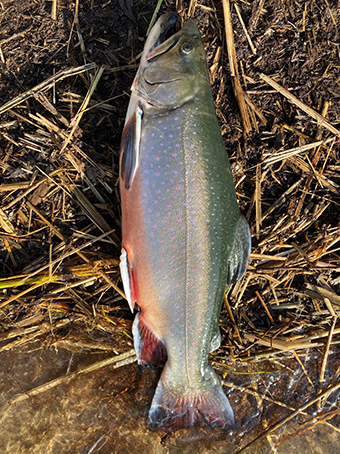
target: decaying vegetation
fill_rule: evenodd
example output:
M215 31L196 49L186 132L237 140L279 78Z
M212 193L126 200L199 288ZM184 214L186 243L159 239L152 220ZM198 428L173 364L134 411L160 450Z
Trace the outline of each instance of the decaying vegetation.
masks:
M230 291L221 315L222 346L210 358L225 382L239 424L231 452L255 452L256 446L245 447L257 437L272 451L317 427L326 427L340 447L339 425L340 371L339 353L340 327L338 320L340 304L340 69L339 2L329 0L177 1L162 2L161 11L176 7L183 18L194 16L204 37L217 113L232 166L241 209L252 227L253 244L249 272ZM120 210L117 184L119 143L131 84L156 2L101 0L1 0L0 5L0 215L0 352L14 352L38 339L45 341L42 348L57 345L67 348L101 348L115 354L111 364L124 365L134 360L130 332L132 316L125 301L118 269L120 249ZM66 382L63 376L11 397L11 405ZM68 335L74 326L95 337L108 332L107 343L89 344ZM73 375L85 374L111 363L101 361L76 371ZM223 446L219 439L216 450Z

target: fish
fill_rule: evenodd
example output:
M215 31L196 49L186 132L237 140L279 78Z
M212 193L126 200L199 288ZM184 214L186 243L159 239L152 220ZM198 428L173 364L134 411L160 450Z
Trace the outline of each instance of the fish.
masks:
M217 120L209 79L205 51L198 27L192 18L180 25L177 13L167 13L159 18L147 38L137 73L133 82L120 146L120 186L122 217L122 247L120 261L120 269L125 294L132 311L138 306L132 329L138 363L144 365L154 364L164 366L149 410L149 427L154 430L173 431L180 429L205 426L228 429L233 427L234 417L232 408L208 359L208 355L220 346L219 318L226 287L242 277L248 265L251 243L249 225L239 209L230 165Z

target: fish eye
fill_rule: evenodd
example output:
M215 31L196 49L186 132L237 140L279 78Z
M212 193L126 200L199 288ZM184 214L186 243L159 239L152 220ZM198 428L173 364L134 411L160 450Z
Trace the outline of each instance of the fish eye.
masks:
M188 55L193 52L193 45L189 42L185 42L181 45L181 49L182 53Z

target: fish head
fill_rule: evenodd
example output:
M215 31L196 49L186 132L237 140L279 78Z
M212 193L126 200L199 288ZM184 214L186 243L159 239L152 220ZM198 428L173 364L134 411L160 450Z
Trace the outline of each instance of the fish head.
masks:
M181 26L178 19L178 15L174 13L169 13L160 17L152 29L146 42L137 74L132 87L132 92L143 98L150 107L159 110L176 108L193 99L197 93L203 90L210 90L204 46L196 23L190 19Z

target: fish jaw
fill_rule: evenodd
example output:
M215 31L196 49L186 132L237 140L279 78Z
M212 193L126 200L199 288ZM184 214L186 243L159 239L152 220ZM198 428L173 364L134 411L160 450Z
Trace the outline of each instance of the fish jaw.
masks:
M167 21L172 18L173 13L160 17L151 32L146 42L139 67L131 88L133 103L128 109L127 120L132 115L137 98L145 103L155 111L162 112L179 107L193 99L198 94L206 90L210 91L210 86L206 84L208 73L204 48L197 26L192 19L185 22L181 30L168 38L165 32Z

